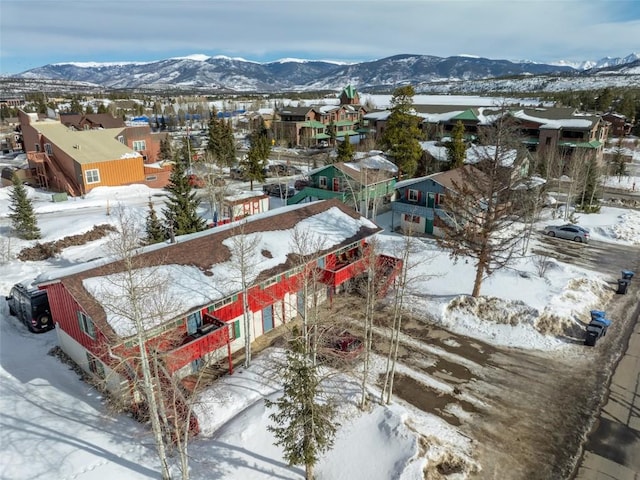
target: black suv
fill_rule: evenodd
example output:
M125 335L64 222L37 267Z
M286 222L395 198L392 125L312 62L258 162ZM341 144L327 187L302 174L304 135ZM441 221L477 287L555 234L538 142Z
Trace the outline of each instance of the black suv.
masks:
M38 333L42 333L50 330L55 327L51 314L46 290L28 289L23 284L17 284L12 287L9 296L5 297L9 306L9 313L17 317L28 327L31 332Z

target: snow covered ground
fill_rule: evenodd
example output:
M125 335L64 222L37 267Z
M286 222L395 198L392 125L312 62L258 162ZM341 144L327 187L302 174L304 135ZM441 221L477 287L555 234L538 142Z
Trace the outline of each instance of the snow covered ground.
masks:
M76 373L47 352L56 344L55 330L41 335L30 334L16 318L9 316L6 302L0 298L0 479L129 479L158 478L159 470L148 429L125 415L110 412L102 395L79 379ZM557 351L577 348L537 329L536 322L550 310L563 315L587 311L605 300L605 275L555 262L544 278L538 275L534 259L528 255L518 259L511 269L498 272L483 283L482 296L499 298L496 304L507 320L492 322L471 310L447 308L453 299L472 292L473 262L453 262L430 241L424 239L422 251L411 259L416 282L410 303L416 312L431 311L433 321L460 333L472 330L488 343ZM472 441L443 420L400 402L361 413L356 406L358 387L347 375L335 378L334 391L343 398L335 447L321 459L316 471L318 479L423 479L423 467L428 460L452 453L472 463ZM248 370L240 368L204 392L198 407L202 433L190 446L192 479L300 479L305 475L301 467L288 467L266 426L269 420L262 398L278 395L278 382L270 366L282 352L271 348L257 358ZM45 242L90 230L93 225L116 221L107 211L121 205L144 220L149 198L160 201L162 192L136 186L96 189L83 199L52 203L50 195L29 189ZM103 241L65 249L56 259L40 262L22 262L9 258L31 243L9 238L8 205L9 188L0 189L0 295L6 295L15 282L32 280L39 275L102 256ZM640 246L640 211L605 207L600 214L580 215L580 223L591 229L593 239ZM393 252L402 237L386 231L380 235L384 248ZM424 378L439 389L451 388L436 378ZM389 213L376 219L381 226L389 228ZM541 224L564 223L547 215ZM430 438L429 446L420 445L420 436ZM509 315L521 318L515 325L509 321ZM374 361L373 375L383 367Z

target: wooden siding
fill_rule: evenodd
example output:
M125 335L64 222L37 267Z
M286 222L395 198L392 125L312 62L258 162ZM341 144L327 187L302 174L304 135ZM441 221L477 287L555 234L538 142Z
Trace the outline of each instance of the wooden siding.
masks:
M87 164L81 165L84 185L87 193L97 186L120 186L135 183L143 183L145 176L142 157L133 157L131 158L115 159L111 161ZM85 174L86 171L95 169L99 170L100 182L96 183L87 184Z
M168 167L161 169L145 166L144 167L144 184L151 188L163 188L168 185L172 169Z
M99 347L106 342L106 339L96 326L95 331L95 340L81 330L78 319L77 312L84 311L67 290L62 283L54 283L44 287L47 291L52 316L55 322L58 324L57 328L60 328L86 349L106 363L108 363L104 350Z

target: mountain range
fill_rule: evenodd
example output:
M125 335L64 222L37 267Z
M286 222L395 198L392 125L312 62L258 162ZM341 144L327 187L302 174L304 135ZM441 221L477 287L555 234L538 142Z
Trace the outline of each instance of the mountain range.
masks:
M593 62L547 64L524 61L516 62L469 56L442 57L427 55L401 54L377 60L349 64L326 61L287 59L265 63L221 56L192 55L149 62L105 63L55 63L32 69L10 77L13 81L24 80L51 80L65 82L83 82L107 89L166 90L201 90L225 92L265 92L337 90L352 85L362 91L390 91L399 85L410 84L415 86L417 92L438 91L438 85L456 85L460 87L467 83L504 82L513 89L514 79L530 84L532 79L553 78L559 81L570 79L574 82L597 77L608 84L615 78L617 84L640 86L640 54L635 53L623 58L606 58Z

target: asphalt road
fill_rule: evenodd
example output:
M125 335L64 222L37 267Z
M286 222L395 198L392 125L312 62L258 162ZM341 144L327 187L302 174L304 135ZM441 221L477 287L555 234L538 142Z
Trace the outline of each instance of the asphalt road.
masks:
M572 478L576 480L640 480L640 305L637 299L637 292L640 288L640 279L635 279L630 286L630 293L635 294L635 301L628 306L632 316L627 347L615 367L604 403L584 446L580 463Z

